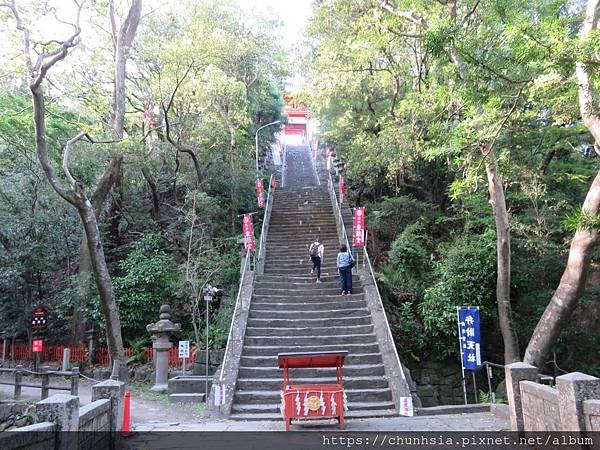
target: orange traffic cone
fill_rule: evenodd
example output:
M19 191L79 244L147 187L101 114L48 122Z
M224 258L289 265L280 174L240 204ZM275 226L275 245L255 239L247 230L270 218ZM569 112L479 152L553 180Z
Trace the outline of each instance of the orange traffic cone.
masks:
M124 410L122 428L122 434L126 436L126 435L130 434L131 430L130 404L131 399L131 395L129 391L126 391L124 397Z

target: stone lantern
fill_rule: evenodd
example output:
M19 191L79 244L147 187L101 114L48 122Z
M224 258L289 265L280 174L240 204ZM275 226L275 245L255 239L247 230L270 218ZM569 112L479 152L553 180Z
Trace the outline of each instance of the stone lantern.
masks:
M168 377L169 351L172 346L170 340L170 336L181 329L181 325L171 322L170 317L170 306L165 304L160 307L160 320L155 323L147 325L147 331L152 334L153 348L155 352L155 363L156 379L155 384L150 390L160 392L166 392L168 388Z

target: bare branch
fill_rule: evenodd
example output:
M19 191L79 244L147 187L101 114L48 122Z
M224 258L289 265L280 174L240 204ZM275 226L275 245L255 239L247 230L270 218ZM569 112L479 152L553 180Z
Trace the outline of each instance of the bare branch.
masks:
M478 8L480 1L481 0L476 0L473 6L469 12L467 13L463 19L463 22L465 22L475 13L477 8Z
M68 161L70 149L70 145L71 145L83 138L86 134L85 132L81 132L74 137L66 142L63 151L62 169L67 179L70 183L74 190L76 187L76 180L72 176L68 167Z
M413 11L400 11L395 9L393 5L390 4L388 0L384 0L380 5L381 8L391 13L412 23L422 28L427 28L428 26L427 21L417 13Z

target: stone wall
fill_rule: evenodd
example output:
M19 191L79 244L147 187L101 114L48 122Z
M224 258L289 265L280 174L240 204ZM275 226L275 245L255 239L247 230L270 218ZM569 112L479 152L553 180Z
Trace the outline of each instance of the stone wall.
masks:
M600 431L600 379L592 376L577 372L566 374L556 378L555 388L538 384L539 375L536 367L519 362L506 365L505 371L512 431L558 431L585 432Z
M529 381L521 381L520 387L523 405L523 420L525 429L529 431L560 431L559 395L557 390L549 386Z
M200 349L196 354L195 363L190 364L188 369L187 374L196 375L206 375L206 367L205 363L206 357L206 352ZM217 370L220 366L223 361L225 349L218 349L214 350L209 350L209 375L213 375Z
M600 400L588 400L583 402L583 406L584 418L587 431L600 432Z
M416 391L423 407L458 404L464 404L464 399L462 385L462 378L460 366L456 363L433 361L422 361L422 362L409 368L411 377L416 386Z
M26 426L36 422L37 418L34 405L28 405L24 403L16 402L0 402L0 432Z

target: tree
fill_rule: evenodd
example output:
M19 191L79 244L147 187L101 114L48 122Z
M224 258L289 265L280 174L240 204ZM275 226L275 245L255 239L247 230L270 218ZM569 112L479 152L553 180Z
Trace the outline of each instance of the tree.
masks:
M524 361L541 368L546 364L546 360L561 332L569 320L579 299L584 291L593 251L597 246L599 237L597 219L600 208L600 170L593 181L582 205L576 232L571 241L567 265L557 288L536 327L525 351ZM594 146L597 150L600 140L600 118L597 105L597 93L592 78L594 63L587 60L587 52L582 59L577 61L575 71L578 82L578 95L580 112L584 123L594 139ZM600 0L587 0L585 15L579 34L580 45L584 46L592 40L598 25L600 4Z
M100 297L102 309L106 324L108 348L114 365L112 375L127 379L120 321L111 279L107 266L95 212L92 203L85 194L83 184L72 177L69 168L69 158L70 146L86 137L86 132L81 132L64 143L62 165L63 174L69 185L64 184L57 174L56 169L49 157L45 121L45 99L42 85L50 69L65 58L76 44L81 31L80 20L82 5L76 2L77 14L75 22L70 25L75 29L69 37L52 48L37 42L31 42L29 31L24 25L14 1L0 5L11 9L17 28L22 34L26 63L30 78L29 88L32 94L37 156L48 181L54 190L66 201L76 208L84 227L91 263ZM35 60L32 59L32 44L44 47Z

